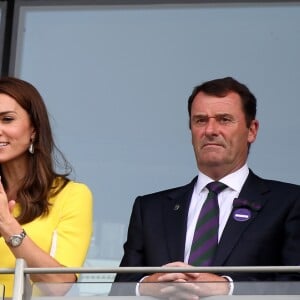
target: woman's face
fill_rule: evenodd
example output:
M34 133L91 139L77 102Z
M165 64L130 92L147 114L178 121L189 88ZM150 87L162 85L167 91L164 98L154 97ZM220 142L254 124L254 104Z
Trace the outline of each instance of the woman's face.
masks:
M0 164L5 164L11 162L16 162L22 160L28 156L28 149L31 141L34 137L35 131L32 125L27 112L16 102L14 98L0 92Z

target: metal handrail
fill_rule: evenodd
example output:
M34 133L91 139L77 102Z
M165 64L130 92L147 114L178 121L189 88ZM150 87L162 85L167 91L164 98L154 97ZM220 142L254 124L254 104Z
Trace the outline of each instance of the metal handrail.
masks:
M14 268L0 268L0 274L14 274L15 270Z
M120 273L163 273L186 272L192 273L199 272L210 272L214 273L231 272L276 272L280 273L291 272L300 272L300 266L230 266L190 267L118 267L110 268L88 267L83 267L75 268L65 267L37 268L27 267L24 259L16 259L16 265L14 269L8 269L0 268L0 273L5 274L14 274L14 283L13 296L12 300L25 300L30 299L31 289L29 278L29 274L39 274L62 273Z
M222 267L217 266L213 267L126 267L104 268L94 267L68 268L64 267L52 268L24 268L24 274L30 274L61 273L164 273L187 272L191 273L204 272L210 272L214 273L227 272L283 272L281 273L289 272L300 272L300 266L238 266L226 266Z

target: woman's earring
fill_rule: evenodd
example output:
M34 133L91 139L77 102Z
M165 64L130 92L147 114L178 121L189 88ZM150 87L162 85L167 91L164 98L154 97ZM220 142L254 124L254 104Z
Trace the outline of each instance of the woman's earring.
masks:
M28 150L30 154L34 154L34 146L32 140L31 142Z

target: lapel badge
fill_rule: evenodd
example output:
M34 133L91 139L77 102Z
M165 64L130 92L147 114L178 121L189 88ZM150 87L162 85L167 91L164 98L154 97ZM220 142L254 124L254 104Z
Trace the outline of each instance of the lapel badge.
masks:
M248 221L251 217L251 211L249 209L245 208L240 208L236 209L233 213L233 217L236 221L241 222Z

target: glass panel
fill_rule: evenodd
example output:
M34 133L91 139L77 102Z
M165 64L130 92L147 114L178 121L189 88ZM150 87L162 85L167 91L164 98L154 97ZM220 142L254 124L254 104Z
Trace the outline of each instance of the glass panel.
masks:
M21 6L17 34L15 74L33 83L40 91L48 106L58 144L76 170L76 179L89 185L94 194L95 212L94 234L86 265L99 267L106 263L116 267L120 260L133 201L136 196L188 183L197 173L188 126L187 99L195 85L205 80L229 75L237 78L252 88L258 99L258 117L262 116L263 122L259 136L250 155L250 165L259 175L299 183L299 139L290 139L299 135L300 122L299 113L300 41L299 37L300 19L300 4L272 5L263 3L259 5L247 4L180 5L76 6ZM267 150L272 144L272 152Z
M151 297L144 296L140 299L163 299L167 299L176 296L176 299L192 299L191 296L198 296L202 298L214 300L220 299L230 299L227 297L233 297L233 299L254 299L248 296L255 296L255 299L270 299L290 300L295 299L299 300L300 292L300 282L276 282L235 282L232 295L224 294L228 292L228 283L219 282L209 283L211 282L175 283L147 283L147 290L151 289L152 295ZM127 299L133 296L135 291L136 283L123 283L113 284L113 289L111 289L112 283L95 283L76 283L71 287L64 284L35 284L33 289L36 293L37 289L41 293L32 297L32 299L39 299L45 297L49 298L51 292L53 299L61 299L61 293L66 287L70 289L64 297L77 299L87 297L105 298L110 297L110 299L123 297ZM90 289L90 293L85 292ZM54 293L58 296L53 296Z

